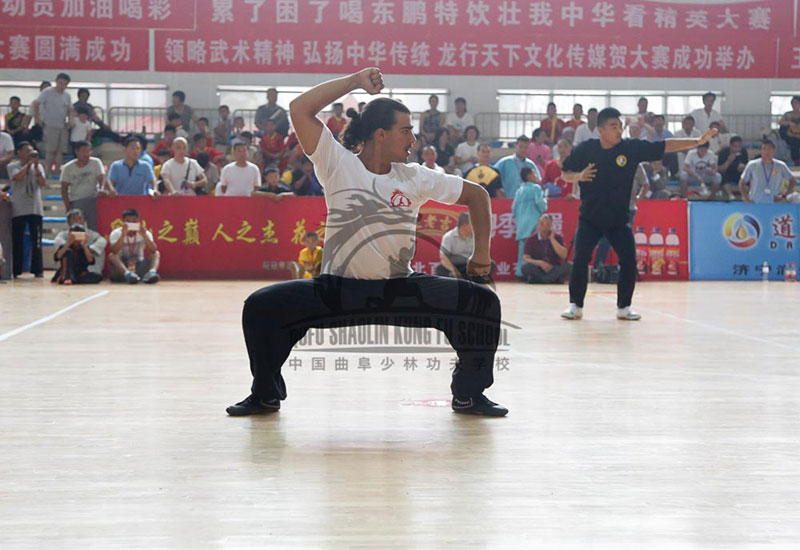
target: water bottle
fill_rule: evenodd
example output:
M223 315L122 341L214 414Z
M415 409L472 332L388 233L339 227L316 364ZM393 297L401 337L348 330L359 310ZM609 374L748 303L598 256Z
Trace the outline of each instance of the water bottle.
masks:
M788 283L791 279L791 264L790 262L786 262L784 269L784 281Z
M763 282L767 282L769 278L769 274L770 268L768 262L765 260L762 265L762 270L761 268L762 276L762 280Z

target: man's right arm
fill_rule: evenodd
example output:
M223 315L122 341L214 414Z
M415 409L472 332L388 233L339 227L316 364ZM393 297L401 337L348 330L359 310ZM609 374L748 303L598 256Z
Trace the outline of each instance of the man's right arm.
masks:
M61 185L61 195L63 203L65 207L65 210L70 211L71 204L68 195L69 183L62 178Z

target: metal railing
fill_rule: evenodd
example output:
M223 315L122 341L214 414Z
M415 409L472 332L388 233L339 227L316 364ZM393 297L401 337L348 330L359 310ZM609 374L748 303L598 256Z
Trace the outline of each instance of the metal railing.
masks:
M120 133L141 133L151 139L161 134L167 123L167 107L138 107L116 106L109 109L109 117L107 122L111 128ZM193 108L195 114L198 118L203 117L208 118L211 129L215 125L218 114L218 108ZM193 125L187 131L190 135L197 128Z
M0 105L0 111L4 115L0 119L0 127L5 130L5 113L10 112L10 105L6 104L7 105ZM32 117L33 111L32 105L21 105L19 110L25 114L30 114ZM102 119L105 120L104 117L105 111L100 107L94 106L95 113Z

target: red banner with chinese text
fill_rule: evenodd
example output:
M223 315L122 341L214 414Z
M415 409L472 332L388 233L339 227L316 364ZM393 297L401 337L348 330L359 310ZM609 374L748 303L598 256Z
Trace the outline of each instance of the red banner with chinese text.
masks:
M289 278L288 262L297 260L303 236L307 231L318 231L324 241L324 223L326 212L324 198L286 196L279 204L265 198L246 198L183 197L154 200L148 197L125 197L98 200L98 220L101 233L105 235L121 224L121 212L126 208L137 208L146 227L151 230L162 254L161 272L168 278ZM416 272L432 273L438 262L441 236L456 225L458 214L465 208L429 202L419 211L416 255L411 264ZM517 257L516 226L511 210L512 199L493 199L493 224L491 245L493 258L497 264L496 280L514 280ZM677 228L680 241L680 279L688 279L688 233L685 201L646 201L641 203L635 224L649 227ZM578 201L550 200L548 211L553 217L555 230L563 235L566 243L571 243L578 221Z
M65 27L73 29L89 28L110 29L196 29L197 0L3 0L0 12L2 25L12 25L16 28L36 30L40 27Z

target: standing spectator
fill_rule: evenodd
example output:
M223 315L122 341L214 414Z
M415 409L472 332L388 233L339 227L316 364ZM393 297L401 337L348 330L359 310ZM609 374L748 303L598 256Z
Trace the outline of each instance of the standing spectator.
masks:
M516 221L516 239L518 243L518 253L515 273L518 278L522 276L523 257L525 242L536 227L539 218L547 209L547 200L541 187L538 183L540 180L533 167L523 167L520 174L523 181L522 185L517 189L512 206L512 213Z
M230 108L226 105L221 105L218 109L218 121L214 128L214 145L227 146L231 135L233 132L233 122L230 117Z
M470 125L464 131L465 141L460 142L455 150L454 162L462 174L466 174L478 161L477 157L479 145L477 141L479 137L479 130L475 125Z
M27 225L32 245L31 254L31 271L37 279L43 277L42 236L43 220L43 207L41 190L46 184L46 176L44 168L40 162L38 152L27 142L20 142L17 147L18 160L11 162L8 166L8 171L12 186L12 223L13 273L14 277L19 277L23 271L23 253L24 233Z
M86 109L89 114L89 121L97 125L99 130L93 132L95 136L108 138L120 144L123 139L118 133L113 131L100 117L96 112L94 108L88 101L91 92L86 88L80 88L77 93L78 99L73 105L73 110L78 113L80 109Z
M522 182L520 172L525 166L535 168L536 176L540 175L535 163L527 157L530 140L527 136L522 135L517 138L514 153L499 160L495 163L494 168L500 175L504 196L510 198L514 198L517 190Z
M637 112L636 119L641 122L645 123L649 125L653 123L654 114L648 110L649 100L645 97L640 97L637 103Z
M196 189L204 190L207 182L204 170L195 159L187 157L188 145L184 138L176 138L173 144L174 157L165 162L161 170L161 177L169 194L196 195ZM205 143L203 136L199 134L201 144Z
M157 188L153 188L155 181L153 168L140 158L141 150L141 144L136 136L129 136L123 141L125 157L112 163L109 169L108 178L106 182L108 193L113 197L120 195L148 195L147 187L152 187L153 198L158 198L161 194Z
M785 141L789 147L793 165L800 166L800 96L794 95L791 100L791 104L792 110L785 113L779 122L779 135Z
M582 125L584 124L583 118L583 109L581 104L577 103L573 106L573 115L570 121L566 122L565 126L570 127L576 130Z
M568 280L571 272L571 264L565 261L569 250L565 247L563 237L554 231L552 217L545 213L540 216L537 223L537 232L526 238L522 260L521 278L526 282L534 284L551 284L555 283L562 284Z
M198 133L194 135L193 141L194 147L191 153L190 158L196 159L198 153L203 152L207 153L212 162L215 162L218 157L225 157L224 153L216 149L208 143L210 138L209 138L204 134Z
M91 142L92 136L92 129L91 122L89 118L89 111L84 107L78 107L73 118L72 125L70 132L70 142L72 154L75 154L77 143L86 142Z
M34 123L27 135L27 140L32 146L36 143L38 147L41 147L41 143L44 138L44 134L43 125L38 122L34 116ZM41 81L39 88L40 93L53 85L48 81Z
M465 98L459 97L454 101L455 111L448 114L446 118L446 125L451 137L451 143L456 144L464 140L464 132L467 127L475 125L474 119L471 114L467 112L467 104Z
M420 119L420 132L426 139L428 143L433 143L439 130L444 127L445 121L444 113L437 110L439 100L437 95L430 95L429 102L430 109L422 113Z
M344 111L343 103L338 102L333 104L333 113L327 120L326 124L333 134L334 138L338 140L340 132L343 130L347 123L347 121L343 115L343 109Z
M61 284L96 284L102 281L102 272L105 261L106 240L97 232L87 228L85 219L80 209L72 209L67 212L68 229L60 231L54 238L55 260L59 266L51 281Z
M284 138L289 134L289 122L288 115L285 109L277 104L278 92L274 87L267 90L267 104L260 106L257 110L255 116L255 126L262 132L266 132L266 121L271 120L274 122L276 131Z
M503 190L500 175L490 164L491 152L491 147L487 144L481 144L478 148L478 164L464 176L464 179L482 185L492 198L505 196Z
M202 169L206 178L206 184L204 188L196 188L197 195L207 195L211 194L212 190L215 190L217 185L220 180L220 168L213 162L211 162L208 153L200 151L197 155L196 160Z
M285 156L285 136L278 132L275 121L271 119L266 119L263 124L264 133L261 138L261 149L264 162L264 166L275 165L277 168Z
M92 230L97 230L97 199L99 190L104 188L105 169L101 160L91 156L92 150L90 144L84 140L75 144L75 152L76 158L69 162L63 167L60 179L62 200L66 212L78 208L86 218L79 224L86 225ZM105 191L101 191L104 196Z
M154 146L153 150L158 157L161 150L166 149L171 157L172 151L172 146L175 138L177 137L175 128L171 125L167 125L164 129L161 140ZM159 158L157 164L154 159L154 165L162 163L162 162Z
M728 132L727 128L719 112L713 109L713 107L716 97L715 93L708 91L702 97L704 108L694 110L690 113L695 123L697 130L702 133L708 130L712 122L720 122L720 131L724 133Z
M5 130L13 139L15 146L18 143L27 139L27 130L30 123L30 116L29 116L20 111L21 102L20 98L16 96L12 96L9 101L10 110L5 115Z
M527 151L527 156L537 165L539 173L543 173L547 162L552 158L552 152L549 145L546 142L546 133L544 129L540 128L533 131L532 138Z
M546 133L546 142L551 145L555 144L560 137L563 130L566 125L564 121L558 118L555 103L550 102L547 107L547 117L541 121L540 126Z
M440 264L437 264L434 270L435 275L443 277L466 278L468 262L474 251L474 236L468 212L461 212L458 217L457 226L443 235L439 252ZM493 275L496 268L494 261L492 261L489 275Z
M248 152L248 146L243 143L238 143L233 147L234 162L227 165L222 169L221 177L216 195L229 197L234 196L251 196L256 189L260 186L261 180L260 172L258 166L247 160Z
M589 139L599 139L599 133L597 129L597 114L598 112L596 108L590 108L587 113L587 120L585 124L581 124L575 131L575 134L573 144L576 145Z
M573 185L565 181L561 176L563 160L568 157L572 150L572 144L568 138L561 137L557 143L558 158L549 160L545 166L543 177L545 196L551 198L562 198L570 196L573 192ZM569 198L575 198L574 195Z
M45 89L34 102L34 117L36 121L43 129L46 169L47 173L54 173L59 170L63 160L63 154L69 153L69 134L68 130L71 105L70 95L66 90L71 78L65 73L59 73L56 79L56 86Z
M147 284L156 284L160 279L158 272L160 262L160 254L154 241L152 233L141 224L139 214L135 209L127 209L122 213L123 225L112 231L109 237L110 246L109 259L112 282L126 282L130 284L136 284L142 281ZM144 256L147 250L148 255Z
M450 140L450 133L448 129L444 128L440 128L435 137L434 145L437 155L437 164L445 169L446 172L451 172L453 168L453 159L455 152Z
M188 139L189 135L187 128L183 124L182 118L180 114L172 112L174 113L168 113L168 126L172 126L175 130L176 137L182 137Z
M322 195L322 189L315 175L313 165L309 159L304 156L301 160L300 167L292 172L292 180L291 187L296 196L315 196Z
M8 177L7 172L7 165L14 159L16 146L15 145L12 136L5 132L0 132L0 178L4 178Z
M708 200L714 200L721 187L723 200L728 201L732 199L732 186L737 185L745 169L748 162L748 158L747 154L743 149L743 142L741 137L737 136L732 136L729 141L729 145L719 151L717 161L718 170L721 175L721 185L712 186L711 193Z
M445 173L445 169L436 163L437 157L436 149L432 146L428 145L423 148L421 153L422 159L422 165L430 169L441 173Z
M761 157L748 162L739 182L739 189L743 201L750 203L762 203L785 202L787 196L793 192L797 184L796 179L783 161L774 158L775 146L771 140L764 140L760 147ZM789 180L789 186L786 192L781 193L781 187L784 180Z
M195 140L197 135L201 135L205 137L207 147L213 148L214 142L213 135L209 127L209 120L205 117L201 117L197 119L197 132L194 134Z
M686 156L683 169L680 174L680 194L681 198L687 198L689 186L700 185L704 193L706 185L711 185L718 188L721 183L721 175L717 170L717 157L710 151L707 143L703 143L695 149L689 151Z
M186 95L183 91L177 90L172 95L172 105L168 108L167 113L168 120L170 120L170 115L178 115L181 121L181 125L187 134L191 131L193 123L197 124L197 116L194 112L191 106L185 103ZM176 125L176 130L181 130Z

